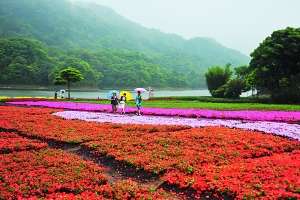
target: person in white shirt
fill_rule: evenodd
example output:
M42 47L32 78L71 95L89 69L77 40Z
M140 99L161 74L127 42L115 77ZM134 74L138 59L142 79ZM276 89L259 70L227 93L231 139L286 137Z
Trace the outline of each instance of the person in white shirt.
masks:
M65 93L66 91L62 89L61 91L60 89L60 98L63 99L64 99Z
M125 110L127 100L126 95L126 93L124 93L120 98L119 103L119 107L122 111L121 110L121 114L125 114L126 113Z

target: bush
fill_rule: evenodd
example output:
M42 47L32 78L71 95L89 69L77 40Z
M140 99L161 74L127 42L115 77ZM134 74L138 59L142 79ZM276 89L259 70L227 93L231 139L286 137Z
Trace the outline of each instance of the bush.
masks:
M228 82L232 74L232 72L230 68L230 65L226 65L225 67L216 66L212 67L209 68L208 71L205 75L208 88L213 97L215 97L219 96L220 92L216 91L217 90ZM218 96L215 96L216 95Z
M227 98L239 98L242 93L243 90L246 86L244 81L240 79L235 79L228 81L224 86L225 89L224 93L224 97Z
M211 93L213 97L218 98L224 98L225 97L224 93L225 95L225 91L226 89L224 84L223 86L222 86L217 89L212 91Z

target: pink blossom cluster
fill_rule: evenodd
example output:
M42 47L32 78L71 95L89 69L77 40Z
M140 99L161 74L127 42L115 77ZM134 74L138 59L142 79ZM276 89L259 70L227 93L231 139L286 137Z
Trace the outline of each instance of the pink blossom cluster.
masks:
M250 120L253 121L266 121L289 122L300 122L300 111L269 111L247 110L238 110L234 111L222 110L195 109L167 108L142 108L142 112L144 115L167 116L194 118L226 119ZM111 112L111 106L106 104L79 103L71 102L40 101L26 101L22 102L9 102L9 104L14 105L36 106L65 109L84 111L107 112ZM135 113L137 108L131 107L127 107L127 113Z

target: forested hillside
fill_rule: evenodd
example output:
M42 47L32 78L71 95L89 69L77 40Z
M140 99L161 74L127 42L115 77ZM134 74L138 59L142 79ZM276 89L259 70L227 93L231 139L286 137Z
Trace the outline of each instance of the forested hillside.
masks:
M0 0L0 7L0 84L7 84L13 83L24 84L51 85L54 74L62 67L73 66L81 70L86 78L80 85L95 87L123 87L140 86L169 87L190 87L197 88L205 86L204 73L209 66L230 63L234 65L240 65L249 63L249 58L234 50L226 48L212 39L206 38L197 38L190 40L186 40L176 35L162 33L156 30L145 28L124 18L108 8L81 2L71 2L67 0Z

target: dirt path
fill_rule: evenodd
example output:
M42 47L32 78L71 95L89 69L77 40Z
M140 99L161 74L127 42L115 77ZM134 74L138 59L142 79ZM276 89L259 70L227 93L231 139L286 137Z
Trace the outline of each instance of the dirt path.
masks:
M130 179L138 183L141 187L150 188L154 190L161 188L170 193L172 199L196 199L192 196L195 194L188 192L184 192L166 184L165 182L160 179L159 175L147 172L143 170L137 170L134 166L129 166L124 162L115 160L114 158L105 156L106 155L100 156L95 155L86 149L82 148L80 143L76 144L72 144L55 140L42 138L37 136L31 136L22 132L12 129L5 129L0 127L0 132L11 132L16 134L27 139L32 139L47 143L49 148L62 150L69 153L74 154L80 157L84 160L91 161L105 168L104 174L107 176L109 183L113 184L118 181ZM204 197L200 199L205 199Z

